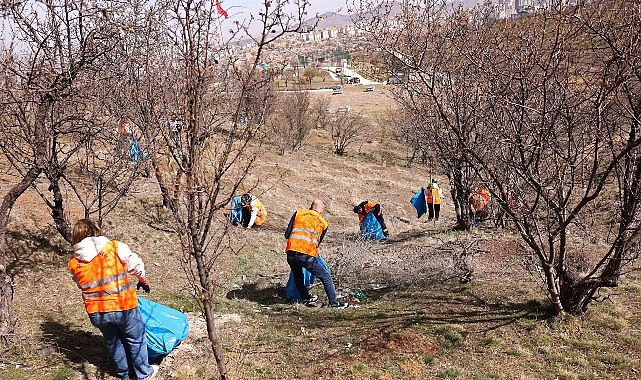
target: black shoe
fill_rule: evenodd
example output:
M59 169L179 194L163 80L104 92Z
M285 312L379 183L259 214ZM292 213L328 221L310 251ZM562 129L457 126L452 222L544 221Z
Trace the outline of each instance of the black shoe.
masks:
M314 306L316 301L318 300L318 296L312 296L308 299L303 301L302 303L305 305L310 306Z
M383 234L386 238L389 237L389 233L388 230L384 230L383 233Z

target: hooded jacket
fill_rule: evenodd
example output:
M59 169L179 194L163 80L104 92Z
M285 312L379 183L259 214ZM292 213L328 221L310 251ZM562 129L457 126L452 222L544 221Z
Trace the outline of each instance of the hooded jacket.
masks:
M144 277L145 273L144 264L140 258L124 243L113 241L103 236L97 237L87 237L74 246L74 257L69 261L68 266L72 276L82 291L83 299L87 313L121 311L132 309L138 306L134 285L129 280L128 273L138 277Z

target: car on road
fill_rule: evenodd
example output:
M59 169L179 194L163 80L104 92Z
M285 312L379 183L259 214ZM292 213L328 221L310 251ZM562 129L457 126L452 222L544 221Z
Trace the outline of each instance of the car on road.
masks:
M337 112L349 112L351 109L351 107L346 105L342 105L344 106L340 106L337 108Z
M366 88L365 86L364 92L373 92L375 90L375 86L367 86Z
M333 86L332 91L332 95L341 94L343 94L343 86L341 85L335 85L337 86Z
M321 108L320 112L323 114L330 114L332 112L332 108L330 107L325 107Z

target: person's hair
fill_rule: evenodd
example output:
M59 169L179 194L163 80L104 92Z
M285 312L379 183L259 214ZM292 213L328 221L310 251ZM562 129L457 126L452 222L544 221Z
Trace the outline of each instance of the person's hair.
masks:
M355 207L354 205L353 212L358 214L359 213L361 212L361 207L358 205L356 205Z
M103 233L100 227L93 221L89 219L81 219L74 225L72 233L72 246L78 243L87 237L96 236L102 236Z
M246 193L242 195L241 200L241 204L244 206L249 206L251 202L252 198L250 194L248 193Z

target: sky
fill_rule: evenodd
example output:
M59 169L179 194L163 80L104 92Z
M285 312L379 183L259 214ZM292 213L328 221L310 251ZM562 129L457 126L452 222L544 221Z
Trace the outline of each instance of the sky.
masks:
M239 13L250 13L256 10L264 2L260 0L221 0L221 6L232 16ZM312 16L317 13L321 14L326 12L335 11L342 7L341 13L347 14L346 6L346 2L352 0L310 0L311 5L308 11L308 15Z
M326 12L337 12L340 8L340 13L347 14L347 4L358 3L358 0L310 0L311 5L307 12L310 17L312 17L316 14L322 14ZM242 13L250 13L258 8L263 2L263 0L220 0L224 9L229 10L228 13L232 16ZM453 0L450 2L457 4L461 4L468 7L472 6L478 3L483 3L484 0Z

